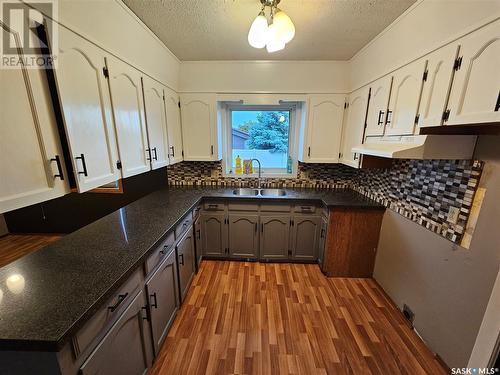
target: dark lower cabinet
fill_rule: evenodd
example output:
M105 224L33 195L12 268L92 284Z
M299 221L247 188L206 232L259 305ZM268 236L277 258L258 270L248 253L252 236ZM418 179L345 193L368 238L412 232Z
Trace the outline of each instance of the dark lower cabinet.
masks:
M146 284L149 301L150 311L151 326L155 352L157 355L163 342L174 319L180 304L178 294L179 294L177 266L175 249L173 249Z
M326 241L327 234L328 224L327 218L323 217L321 220L322 223L321 226L320 236L318 250L318 262L320 266L320 267L323 271L324 261L324 257Z
M80 368L81 375L134 375L146 373L152 361L151 342L149 323L146 319L146 300L143 292L141 290L128 307L123 314L113 326L96 348Z
M196 268L196 272L198 272L199 268L202 258L203 253L202 253L201 232L201 218L199 217L195 220L194 224L194 228L195 256L196 261L195 264Z
M245 258L254 259L258 258L259 242L258 244L259 234L258 226L259 224L259 216L255 214L249 214L241 213L239 214L229 214L228 217L229 226L228 231L228 242L229 256L237 258Z
M296 215L292 217L291 228L292 232L290 238L291 243L290 245L291 255L292 259L310 261L316 260L318 255L319 240L321 229L321 217L308 215Z
M261 216L260 221L260 258L266 260L284 260L288 259L289 250L289 246L290 215L274 215L270 216Z
M179 279L179 285L181 302L183 302L186 295L195 272L194 245L193 230L191 227L181 238L178 243L176 248L177 254L177 260Z
M219 257L224 257L226 253L227 243L227 228L225 224L225 220L226 216L225 213L208 213L200 215L201 227L201 246L203 255Z

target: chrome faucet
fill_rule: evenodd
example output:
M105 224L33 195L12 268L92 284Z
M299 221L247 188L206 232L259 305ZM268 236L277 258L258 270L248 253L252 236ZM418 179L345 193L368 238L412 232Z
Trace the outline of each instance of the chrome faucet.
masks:
M257 161L258 165L258 184L257 188L260 189L261 187L261 162L257 159L253 158L255 159L251 159L251 162L256 161Z

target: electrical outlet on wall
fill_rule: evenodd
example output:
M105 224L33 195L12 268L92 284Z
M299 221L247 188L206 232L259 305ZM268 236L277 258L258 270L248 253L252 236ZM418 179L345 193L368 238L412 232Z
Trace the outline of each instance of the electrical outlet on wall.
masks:
M449 211L447 217L447 221L452 223L455 224L458 222L459 214L460 213L460 209L456 207L450 206Z

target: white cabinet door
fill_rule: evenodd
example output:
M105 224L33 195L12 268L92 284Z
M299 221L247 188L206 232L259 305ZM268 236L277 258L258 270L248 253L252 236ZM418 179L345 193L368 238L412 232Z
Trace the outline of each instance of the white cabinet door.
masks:
M58 197L63 195L69 191L66 173L49 91L44 71L40 69L25 69L21 64L18 69L0 69L0 137L0 213L5 212ZM0 25L1 36L11 34L10 30ZM19 40L16 35L16 42L19 47Z
M460 47L459 68L455 73L448 106L449 111L449 117L445 125L500 122L500 21L497 21L459 40Z
M313 163L337 163L339 159L340 146L341 142L342 125L345 103L345 95L341 94L333 94L329 95L308 95L308 118L305 147L303 161Z
M182 136L184 155L184 160L195 161L206 161L219 160L218 155L218 139L216 119L216 94L182 94L181 100Z
M426 67L426 60L418 60L394 72L391 92L389 106L386 117L385 135L410 135L414 134L416 119L418 112L422 89L423 81L423 77Z
M59 43L60 49L58 67L55 72L62 106L66 133L69 143L75 177L79 192L83 192L120 179L120 172L116 165L118 158L115 136L113 126L108 86L103 70L105 65L104 54L100 49L66 29L61 27L59 31Z
M166 118L165 103L164 99L163 86L148 77L143 77L143 86L144 96L145 114L149 140L148 159L151 159L152 168L157 169L169 165L168 154L168 139Z
M120 159L122 166L122 175L124 178L136 175L150 170L151 166L147 156L148 141L147 136L147 132L143 110L143 99L141 81L141 74L130 66L112 57L108 57L106 60L109 71L109 80L114 122L118 144L118 148Z
M454 69L453 70L454 62L458 52L458 44L451 44L435 51L427 57L427 61L426 78L423 86L421 103L419 109L418 127L437 126L442 125L442 119L447 103L453 77Z
M370 103L367 118L367 125L365 133L366 136L379 136L384 134L386 114L389 103L389 98L391 90L392 76L387 76L375 81L371 86L370 84L371 92Z
M369 96L369 87L365 87L352 92L348 99L342 137L342 145L340 161L341 163L355 168L359 168L360 155L352 152L352 148L362 143L367 111Z
M182 151L182 133L180 117L180 99L178 94L167 88L164 88L165 96L165 102L167 118L168 139L169 143L168 153L170 164L174 164L183 160Z

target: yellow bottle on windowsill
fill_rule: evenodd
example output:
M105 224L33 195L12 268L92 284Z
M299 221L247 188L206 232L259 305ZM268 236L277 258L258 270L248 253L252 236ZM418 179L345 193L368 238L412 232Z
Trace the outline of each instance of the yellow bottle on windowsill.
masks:
M238 174L242 174L242 168L241 159L239 155L236 158L236 164L235 173Z

